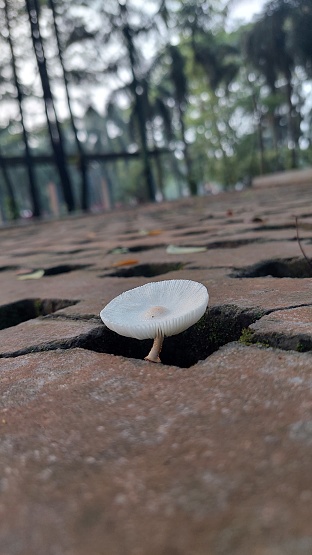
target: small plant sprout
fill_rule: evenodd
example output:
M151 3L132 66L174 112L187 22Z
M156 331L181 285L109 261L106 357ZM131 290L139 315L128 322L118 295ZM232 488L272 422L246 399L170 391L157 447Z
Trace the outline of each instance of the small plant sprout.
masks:
M139 339L145 339L150 338L154 340L153 345L145 360L153 362L161 362L159 356L163 343L164 337L178 334L196 323L205 314L209 297L207 289L203 284L189 280L165 280L157 282L151 282L139 287L126 291L109 302L100 314L101 319L109 329L123 336Z

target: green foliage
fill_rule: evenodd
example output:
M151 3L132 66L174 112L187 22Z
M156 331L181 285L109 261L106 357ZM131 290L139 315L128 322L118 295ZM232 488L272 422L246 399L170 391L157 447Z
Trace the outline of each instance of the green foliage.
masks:
M203 191L212 184L228 187L249 182L253 175L312 164L311 108L305 90L307 80L312 78L312 9L310 0L270 0L255 21L228 32L226 3L219 0L177 0L173 3L162 0L149 0L139 5L133 0L121 3L116 0L80 2L78 10L76 0L13 0L0 6L0 46L2 54L0 65L0 100L1 104L0 149L2 156L24 156L26 138L32 157L44 155L47 162L36 165L35 176L41 188L39 198L44 212L50 212L47 184L51 181L64 191L64 179L57 175L55 160L44 121L47 116L39 99L38 79L26 78L20 67L32 67L35 76L36 61L26 9L38 6L39 23L35 36L42 42L49 62L45 76L45 106L56 106L54 131L61 135L67 157L76 205L80 207L82 163L78 169L77 160L88 155L88 185L91 204L101 197L101 181L107 181L111 203L152 201L157 193L166 198ZM4 206L7 218L16 218L16 205L21 210L31 207L33 191L27 187L26 165L17 167L10 163L6 180L0 180L0 193L3 199L8 196L10 180L14 185ZM5 7L9 6L12 45L16 60L11 58ZM120 158L97 161L105 153L120 154ZM59 106L63 105L67 97L66 113L59 118ZM130 152L138 152L137 158L130 158ZM59 194L62 211L65 200ZM14 65L19 68L14 78ZM44 39L39 35L44 28ZM102 106L98 101L102 94Z

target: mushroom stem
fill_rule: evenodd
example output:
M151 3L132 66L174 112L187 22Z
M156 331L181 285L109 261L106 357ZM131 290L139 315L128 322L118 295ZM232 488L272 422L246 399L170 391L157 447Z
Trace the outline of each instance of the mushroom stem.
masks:
M159 357L160 352L163 344L164 336L160 334L158 334L155 338L151 349L149 353L145 358L144 360L147 360L156 363L160 363L161 361Z

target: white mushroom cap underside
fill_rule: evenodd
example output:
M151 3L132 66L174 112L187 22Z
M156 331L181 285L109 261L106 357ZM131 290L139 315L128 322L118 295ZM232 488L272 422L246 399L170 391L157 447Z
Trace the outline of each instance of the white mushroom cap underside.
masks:
M110 329L123 336L141 339L154 338L158 335L169 336L177 334L185 330L198 321L205 312L208 304L209 295L206 287L200 283L189 280L167 280L158 282L152 282L125 292L115 298L101 311L100 316L105 325Z

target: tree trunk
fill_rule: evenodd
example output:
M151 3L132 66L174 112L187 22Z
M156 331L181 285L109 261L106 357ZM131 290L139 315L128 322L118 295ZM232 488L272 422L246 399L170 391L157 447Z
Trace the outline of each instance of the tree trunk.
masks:
M214 90L212 93L213 101L211 105L211 113L216 135L218 140L218 146L222 154L223 181L225 186L230 186L230 173L228 159L224 148L222 142L222 136L218 127L218 113L216 116L216 107L218 111L218 99Z
M262 176L265 172L265 166L264 147L262 127L262 119L260 111L257 104L257 100L254 91L252 94L252 98L254 110L254 113L257 124L257 134L259 154L259 172Z
M66 205L69 212L75 210L75 205L70 178L67 168L62 133L55 109L53 97L50 85L42 39L40 31L38 15L39 15L39 8L37 0L26 0L26 6L30 23L32 40L40 77L43 92L43 96L50 138L54 156L60 179Z
M135 49L132 38L130 28L127 21L127 9L125 4L119 3L120 14L123 21L123 26L122 30L126 45L130 64L130 68L132 76L131 90L134 97L135 105L135 111L137 118L142 153L143 171L149 199L154 202L156 199L156 189L152 172L148 151L146 127L146 118L144 106L141 95L139 93L140 84L137 78L135 68L136 65L135 60Z
M72 111L71 102L69 91L69 83L67 74L64 63L62 47L61 45L54 2L54 0L49 0L49 5L52 11L54 28L58 51L58 55L62 70L64 82L67 104L69 112L71 125L74 135L79 158L78 165L81 177L81 209L87 212L89 208L88 185L88 180L87 163L84 154L83 148L78 136L78 131L76 125L74 116Z
M274 152L276 165L275 168L277 170L281 170L279 157L278 140L278 120L277 116L274 112L270 118L270 124L272 135L273 148Z
M260 175L263 175L265 172L265 164L264 149L264 145L262 127L262 122L261 117L259 117L257 125L258 146L259 150L259 165Z
M158 151L156 145L155 147L156 153L155 160L155 164L156 168L157 176L158 187L162 197L162 201L166 199L166 195L164 183L164 176L160 153Z
M286 87L286 93L288 109L288 132L289 140L291 144L291 168L293 169L297 168L298 164L297 157L297 151L298 143L295 130L293 118L293 113L294 109L292 101L292 92L291 76L287 74L286 75L287 82Z
M139 94L137 92L139 84L133 72L132 91L134 95L135 99L135 109L137 116L138 125L141 142L143 170L145 181L147 188L149 199L154 202L156 198L156 189L152 172L148 151L147 139L146 126L146 120L142 101Z
M41 213L41 210L38 192L36 182L33 163L31 155L31 151L29 146L28 135L25 127L23 109L22 105L23 97L22 88L19 81L16 68L16 61L13 44L11 33L10 19L7 0L4 3L5 18L8 31L8 40L11 56L13 75L14 85L16 89L17 97L19 108L20 119L22 127L22 133L25 150L25 158L29 184L29 192L31 200L33 216L40 217ZM15 206L15 201L13 201L13 206ZM6 183L10 183L7 179ZM12 188L11 194L13 194L13 190Z
M9 205L9 217L14 220L18 219L19 215L19 212L17 203L13 186L3 158L2 154L0 154L0 164L4 180L6 186L7 194Z
M192 196L196 196L198 192L197 182L194 178L193 173L193 165L191 157L189 153L189 148L186 140L185 133L184 113L182 109L180 103L178 107L179 115L179 119L181 127L181 136L183 144L184 155L184 159L186 168L186 175L188 187L189 191Z

